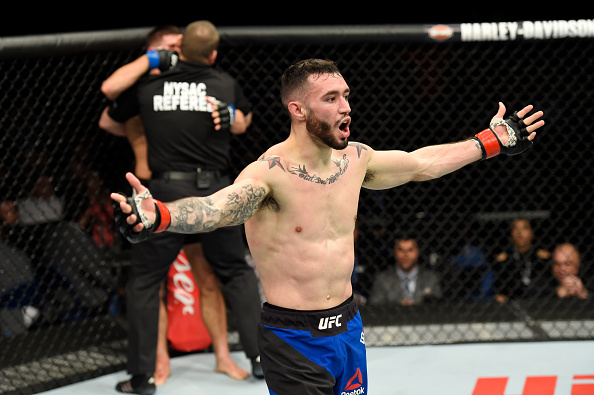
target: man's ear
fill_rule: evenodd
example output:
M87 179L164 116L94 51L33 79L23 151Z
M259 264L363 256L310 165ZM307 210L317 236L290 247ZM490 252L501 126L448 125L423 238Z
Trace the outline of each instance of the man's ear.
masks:
M288 103L288 110L293 118L294 118L298 120L305 120L306 115L306 111L307 111L300 101L293 101Z
M213 50L213 51L210 55L208 59L209 65L213 65L215 62L218 55L218 51L217 50Z

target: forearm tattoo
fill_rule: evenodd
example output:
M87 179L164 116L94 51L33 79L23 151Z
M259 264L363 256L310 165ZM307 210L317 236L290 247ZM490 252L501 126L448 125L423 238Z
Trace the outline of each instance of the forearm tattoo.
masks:
M221 221L221 211L214 205L209 197L200 198L194 197L178 200L168 206L171 216L171 223L169 229L174 232L183 233L188 233L207 232L216 229L216 224Z
M191 233L210 232L220 227L236 225L242 224L246 221L257 211L260 204L266 195L266 190L262 187L255 187L251 184L242 186L240 192L232 192L227 195L227 200L223 209L215 205L210 197L196 197L181 199L168 205L171 215L171 223L168 230L179 233Z

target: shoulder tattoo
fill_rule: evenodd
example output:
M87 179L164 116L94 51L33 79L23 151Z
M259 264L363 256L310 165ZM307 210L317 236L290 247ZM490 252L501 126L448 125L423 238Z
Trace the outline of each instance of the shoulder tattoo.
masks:
M278 166L278 167L284 171L286 171L285 170L281 162L281 158L277 156L267 157L263 156L258 160L260 161L264 161L268 162L268 169L271 169Z
M350 142L349 145L355 147L357 153L359 159L363 150L367 151L367 147L364 145L360 143L356 142Z

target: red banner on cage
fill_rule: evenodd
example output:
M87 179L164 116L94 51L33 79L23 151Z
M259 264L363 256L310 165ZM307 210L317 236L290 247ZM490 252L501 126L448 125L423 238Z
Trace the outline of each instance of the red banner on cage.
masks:
M211 345L211 339L202 319L201 315L199 290L194 280L189 262L183 250L182 249L169 269L167 280L167 295L168 329L168 339L172 348L179 351L187 352L201 350Z

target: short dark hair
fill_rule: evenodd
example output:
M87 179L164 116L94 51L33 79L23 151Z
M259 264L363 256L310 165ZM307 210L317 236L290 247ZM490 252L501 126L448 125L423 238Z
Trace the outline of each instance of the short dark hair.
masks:
M394 242L395 244L401 241L413 240L417 242L418 242L418 237L413 232L407 231L403 231L396 233L394 236Z
M310 75L316 75L329 74L342 75L335 62L329 60L315 59L307 59L298 62L286 69L281 79L281 100L285 109L290 101L289 97L298 89L302 89Z
M173 34L177 35L182 33L181 29L174 25L161 25L153 28L147 35L145 42L147 46L155 45L155 43L160 42L163 36Z

